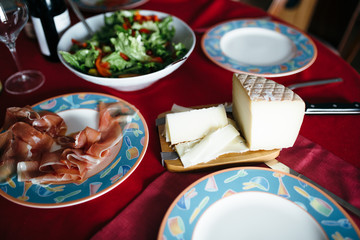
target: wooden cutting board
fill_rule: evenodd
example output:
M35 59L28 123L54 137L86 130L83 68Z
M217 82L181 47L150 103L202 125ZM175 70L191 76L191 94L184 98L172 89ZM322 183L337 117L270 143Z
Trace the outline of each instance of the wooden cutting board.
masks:
M206 169L213 169L222 168L225 166L233 166L244 165L250 163L259 163L267 161L274 159L279 155L280 151L279 149L269 150L250 151L242 153L230 153L222 155L215 159L211 161L184 168L182 163L175 151L166 140L164 135L165 121L165 115L171 112L166 112L159 115L156 121L161 147L162 154L161 152L163 166L167 168L170 172L186 172L199 170ZM210 106L192 107L195 108L209 107L214 105L208 105ZM229 114L228 117L232 118L231 114Z

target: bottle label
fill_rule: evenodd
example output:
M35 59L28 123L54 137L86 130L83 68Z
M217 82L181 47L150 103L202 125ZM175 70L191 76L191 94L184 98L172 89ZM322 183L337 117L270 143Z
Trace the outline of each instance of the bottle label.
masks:
M36 35L40 48L41 51L44 55L49 56L51 55L46 39L43 26L42 27L41 19L33 16L31 16L31 17ZM61 14L57 16L54 17L54 21L57 32L60 34L68 27L69 27L71 23L69 14L68 9Z
M66 10L66 11L59 15L54 17L54 20L57 31L60 34L68 28L71 24L70 18L68 10Z
M31 16L34 28L39 45L41 51L44 55L49 56L50 56L50 53L49 48L47 44L45 35L40 18L38 18Z

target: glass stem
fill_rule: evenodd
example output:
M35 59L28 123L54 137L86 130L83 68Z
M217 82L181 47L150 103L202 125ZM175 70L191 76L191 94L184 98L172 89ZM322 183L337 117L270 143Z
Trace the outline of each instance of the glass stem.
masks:
M11 42L6 44L10 51L14 60L18 71L22 71L22 68L18 58L18 55L16 50L16 46L15 42Z

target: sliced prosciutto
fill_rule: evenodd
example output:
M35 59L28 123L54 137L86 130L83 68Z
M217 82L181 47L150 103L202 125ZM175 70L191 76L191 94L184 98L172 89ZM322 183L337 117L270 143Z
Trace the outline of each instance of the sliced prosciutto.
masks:
M72 159L68 153L68 151L59 150L57 151L44 153L41 161L24 161L18 163L18 181L31 181L35 183L60 182L76 182L81 181L84 177L89 164L85 163L87 162ZM68 162L68 156L71 159Z
M99 124L98 129L87 127L81 131L69 135L65 135L67 127L64 120L58 115L54 113L46 112L38 113L28 107L22 108L9 108L7 112L5 122L3 127L6 131L0 135L0 180L4 181L13 175L17 169L18 181L31 181L39 184L58 183L79 182L83 181L96 172L100 171L114 159L120 149L122 141L122 130L119 123L124 117L124 109L121 103L104 103L100 102L98 107L99 109ZM60 146L57 151L52 151L54 145Z
M62 136L66 133L67 127L64 121L60 116L55 113L46 111L39 113L33 110L30 106L27 106L22 108L18 107L12 107L8 108L6 112L4 124L1 130L5 130L17 122L21 122L28 123L36 129L42 132L46 132L48 134L53 137Z
M19 161L38 161L42 158L42 154L49 151L54 141L52 137L45 133L39 131L30 125L26 123L22 122L16 122L6 131L0 135L0 151L1 155L0 162L0 181L3 182L10 178L16 174L16 166Z
M79 133L75 134L71 137L67 136L58 139L58 144L69 147L74 148L81 148L87 154L91 156L99 158L106 157L110 148L111 148L122 139L122 130L119 124L119 122L123 120L123 107L121 103L107 103L100 102L98 106L99 110L99 126L97 130L87 127Z

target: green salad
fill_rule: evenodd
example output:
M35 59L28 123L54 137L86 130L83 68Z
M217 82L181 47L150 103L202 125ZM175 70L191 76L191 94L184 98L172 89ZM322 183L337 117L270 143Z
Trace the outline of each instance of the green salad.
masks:
M69 52L59 51L66 62L76 69L84 73L97 76L108 77L125 77L146 74L160 70L171 63L183 57L188 51L183 43L176 43L172 42L175 32L175 28L171 26L172 20L171 15L159 20L157 15L145 16L140 14L138 10L120 10L109 16L104 16L105 25L88 40L81 42L75 39L71 39L73 44Z

